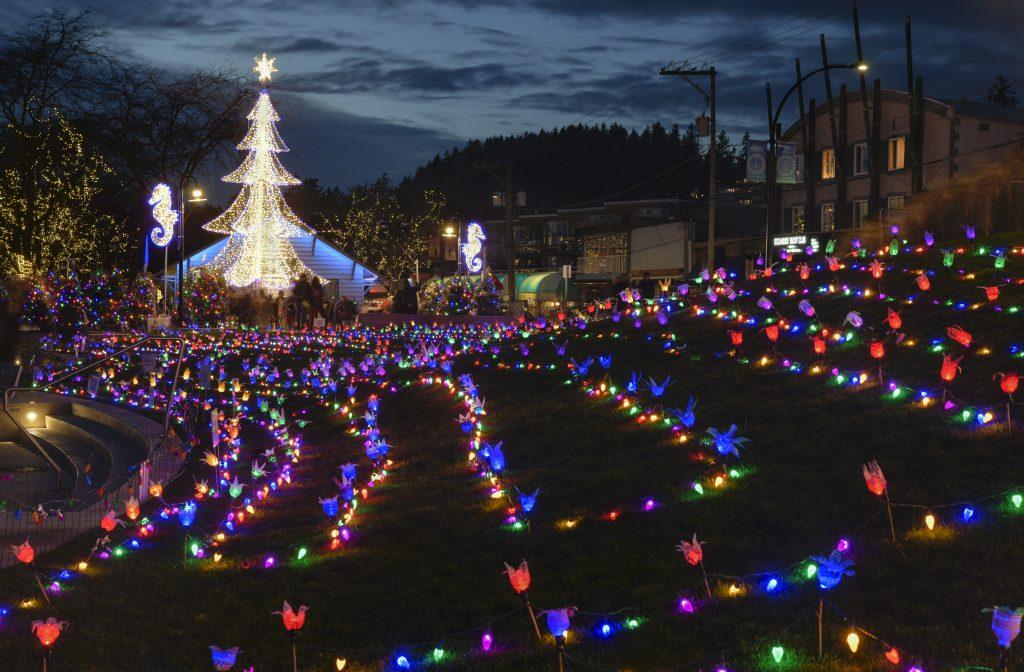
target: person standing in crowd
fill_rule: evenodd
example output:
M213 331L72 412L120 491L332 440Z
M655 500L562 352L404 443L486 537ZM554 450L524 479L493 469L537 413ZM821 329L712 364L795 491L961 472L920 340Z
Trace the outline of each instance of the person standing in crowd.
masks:
M404 295L404 313L409 314L418 314L418 286L413 277L409 276L406 280L403 287Z
M288 327L287 314L287 299L284 294L283 290L279 290L274 303L275 313L278 328L285 331Z
M296 282L292 293L295 300L296 312L295 326L300 329L304 327L310 311L311 303L311 288L309 282L305 273L302 273Z
M346 296L342 295L339 300L339 320L342 324L346 324L350 322L355 318L356 312L356 304Z
M651 278L650 272L646 271L643 274L642 279L638 282L637 287L643 299L648 300L652 300L656 298L657 294L657 282Z
M319 277L314 275L310 287L310 308L307 328L313 329L314 321L317 317L326 317L323 304L324 298L324 290Z

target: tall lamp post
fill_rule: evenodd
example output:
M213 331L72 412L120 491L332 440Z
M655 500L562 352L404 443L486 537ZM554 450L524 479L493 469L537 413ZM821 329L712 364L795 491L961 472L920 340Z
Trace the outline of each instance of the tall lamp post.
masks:
M710 109L709 138L709 181L707 202L708 230L708 247L707 268L712 271L715 266L714 258L716 230L717 182L716 174L717 158L717 143L716 110L717 105L716 86L717 70L713 67L705 69L689 70L663 68L659 71L659 75L678 76L682 77L703 96ZM707 92L690 78L699 76L705 76L709 78L709 89Z
M186 203L195 203L207 201L202 190L197 187L192 190L189 199L184 199L184 185L194 178L189 178L182 181L183 189L179 190L181 219L181 228L178 241L179 249L178 276L178 321L184 324L185 320L184 303L184 286L185 244L185 227L187 219Z
M805 81L814 76L835 69L857 70L861 72L867 71L869 66L863 62L848 64L830 64L819 68L800 77L797 81L784 95L770 118L769 135L768 160L766 180L767 187L766 202L766 216L765 253L766 265L771 265L771 250L770 246L772 215L772 196L775 176L774 161L777 140L776 131L783 108L788 99ZM770 82L766 82L766 93L769 112L771 112L771 89ZM809 112L813 114L813 110Z
M461 252L459 248L461 241L461 220L457 221L458 231L456 234L456 228L450 224L446 226L443 234L442 235L443 238L455 238L456 240L455 250L456 254L456 275L459 275L461 270Z

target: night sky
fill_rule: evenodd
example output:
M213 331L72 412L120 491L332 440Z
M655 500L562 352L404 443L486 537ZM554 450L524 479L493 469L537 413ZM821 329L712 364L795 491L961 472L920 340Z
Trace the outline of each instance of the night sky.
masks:
M769 79L781 94L793 83L793 57L801 57L806 71L819 66L818 33L827 34L831 61L854 61L849 0L704 0L446 0L403 2L395 0L264 0L54 2L5 0L0 6L4 29L17 29L29 17L48 8L90 9L95 22L109 31L112 42L139 58L171 69L210 66L250 72L253 56L264 50L279 60L272 91L283 118L279 128L293 151L283 160L298 175L345 186L369 180L386 171L398 178L439 152L470 139L581 122L642 126L653 121L686 124L703 111L703 100L683 82L656 74L669 61L714 64L720 72L719 122L737 143L746 129L755 137L765 136L764 82ZM928 96L980 99L997 73L1012 79L1024 77L1024 58L1019 46L1024 29L1024 4L1015 0L861 0L860 9L866 59L884 87L903 88L906 83L902 18L909 13L914 21L914 59ZM843 72L840 76L854 89L857 80ZM822 99L819 83L812 93Z

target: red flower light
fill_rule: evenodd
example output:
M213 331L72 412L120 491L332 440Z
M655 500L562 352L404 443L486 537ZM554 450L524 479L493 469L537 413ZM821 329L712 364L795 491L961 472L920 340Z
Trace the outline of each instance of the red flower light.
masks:
M282 611L272 613L281 615L285 629L290 632L299 630L304 626L305 620L305 615L308 609L305 605L301 606L297 611L293 610L287 601L284 601Z
M505 563L506 571L511 585L517 593L524 593L529 587L531 583L531 577L527 563L524 559L517 569Z
M35 552L27 539L24 543L18 546L13 546L11 547L17 559L23 563L28 564L34 562Z
M32 622L32 632L35 633L40 642L44 647L48 648L52 646L60 636L62 629L69 624L65 621L58 621L50 616L45 622L38 620Z
M940 377L945 382L952 382L961 368L958 366L959 358L953 359L950 355L945 355L940 370Z

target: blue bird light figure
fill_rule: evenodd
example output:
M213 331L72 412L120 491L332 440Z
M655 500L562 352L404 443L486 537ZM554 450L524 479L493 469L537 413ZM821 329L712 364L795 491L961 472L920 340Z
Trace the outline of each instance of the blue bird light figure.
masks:
M506 464L502 448L503 442L499 441L496 445L485 444L485 452L482 451L489 463L492 471L499 473L505 468Z
M223 649L210 645L212 663L215 669L221 671L225 671L229 670L235 665L240 648L236 647L229 649Z
M673 382L670 375L668 375L663 382L659 384L653 377L649 377L648 387L652 395L656 398L661 398L667 389Z
M675 418L680 424L689 429L693 427L696 419L694 410L696 401L694 397L690 396L685 410L677 409L666 409L666 413Z
M357 471L357 466L353 463L347 463L340 466L343 476L348 480L355 480Z
M582 377L588 375L589 368L593 363L593 358L589 357L584 362L577 362L574 358L569 360L575 375Z
M539 494L540 490L539 488L531 493L522 493L517 486L516 488L520 505L523 512L527 514L531 513L535 506L536 500Z
M337 516L339 511L338 496L336 496L329 498L320 498L319 501L326 516L333 518Z
M712 437L715 448L720 454L725 455L731 454L739 458L739 447L748 442L748 438L734 435L738 429L736 425L732 424L727 432L720 432L715 428L710 428L706 431Z
M606 370L610 369L612 362L612 353L607 355L598 355L598 361L601 367Z
M819 567L817 572L819 587L823 590L830 590L838 585L844 576L853 576L854 572L850 569L854 563L843 556L842 552L837 549L832 551L827 558L819 556L813 556L813 559L819 563Z
M564 357L567 351L568 341L566 341L560 344L558 343L552 343L557 356Z
M627 383L626 388L628 392L632 393L636 393L640 386L642 378L642 373L633 371L630 379Z
M474 424L473 418L471 414L467 413L468 414L460 414L458 418L458 422L461 428L464 433L468 433L472 431Z

